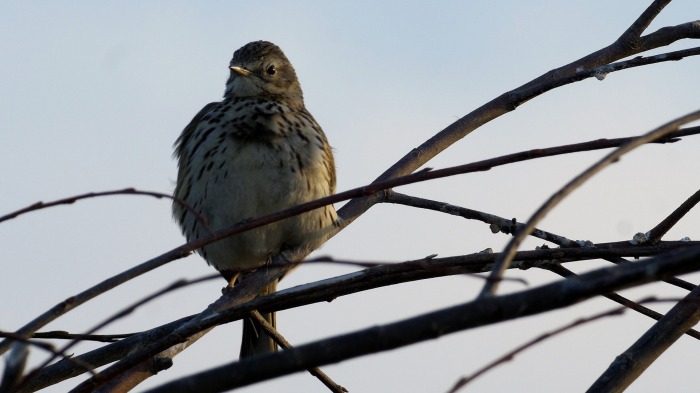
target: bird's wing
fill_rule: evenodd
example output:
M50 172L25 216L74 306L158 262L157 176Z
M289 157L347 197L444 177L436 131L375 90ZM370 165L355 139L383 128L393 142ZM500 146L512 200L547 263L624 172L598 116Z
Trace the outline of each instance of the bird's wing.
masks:
M187 189L188 183L184 176L188 173L189 159L189 154L186 150L189 141L193 136L200 122L206 115L220 105L220 102L213 102L208 104L196 114L190 122L184 129L174 144L175 149L173 155L178 161L178 175L177 184L174 195L179 198L181 198L182 189ZM184 216L183 214L185 210L179 203L173 203L173 212L176 218L182 223Z

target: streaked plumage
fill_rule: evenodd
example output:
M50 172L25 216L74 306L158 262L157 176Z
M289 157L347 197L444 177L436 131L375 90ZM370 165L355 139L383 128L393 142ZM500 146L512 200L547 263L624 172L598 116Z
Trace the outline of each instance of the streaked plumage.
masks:
M223 101L208 104L196 115L177 140L175 153L179 169L175 196L185 201L206 219L209 227L214 230L229 226L246 219L262 216L335 193L335 167L331 149L321 128L304 106L302 92L293 67L279 48L272 43L257 41L248 44L235 52L230 65L231 74L227 82ZM266 263L269 257L288 247L316 248L324 242L337 219L334 207L328 206L225 239L198 250L204 259L230 280L239 272L252 270ZM188 241L206 236L208 232L196 215L175 202L172 211ZM242 357L275 348L267 338L251 339L255 332L245 325ZM275 290L272 284L267 292ZM274 314L268 318L274 322Z

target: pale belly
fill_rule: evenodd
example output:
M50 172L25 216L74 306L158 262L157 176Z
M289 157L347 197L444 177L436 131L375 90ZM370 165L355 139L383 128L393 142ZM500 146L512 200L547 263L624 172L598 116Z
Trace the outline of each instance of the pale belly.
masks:
M281 162L288 163L287 157L291 152L275 150L263 144L249 144L221 158L223 164L215 160L211 170L204 172L202 179L207 185L199 194L193 192L192 199L202 201L197 208L208 221L209 227L216 230L230 226L245 220L259 217L286 209L331 194L327 178L327 169L317 160L311 160L300 170ZM269 257L288 247L305 247L310 250L316 248L325 241L336 220L335 210L331 205L242 233L206 246L200 252L208 262L219 270L251 270L264 264ZM201 230L199 234L189 233L189 238L204 235ZM307 154L317 154L313 150Z

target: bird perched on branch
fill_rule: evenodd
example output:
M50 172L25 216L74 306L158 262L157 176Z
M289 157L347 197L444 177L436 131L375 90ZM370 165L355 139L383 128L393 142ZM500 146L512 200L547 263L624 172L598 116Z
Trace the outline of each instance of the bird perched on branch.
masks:
M235 51L229 67L230 73L222 101L207 104L185 128L174 145L179 169L174 197L186 202L189 209L178 203L173 203L173 213L188 241L209 235L209 229L216 230L250 219L280 211L296 205L333 194L336 186L334 158L324 132L305 107L301 88L294 69L279 47L269 42L256 40ZM198 250L199 254L233 284L240 273L248 272L266 264L270 257L287 248L300 248L309 251L321 246L338 220L333 205L320 208L217 241ZM276 345L251 319L245 319L241 357L276 350ZM274 313L263 315L274 327L275 317ZM269 285L264 294L273 293L276 288L276 282Z

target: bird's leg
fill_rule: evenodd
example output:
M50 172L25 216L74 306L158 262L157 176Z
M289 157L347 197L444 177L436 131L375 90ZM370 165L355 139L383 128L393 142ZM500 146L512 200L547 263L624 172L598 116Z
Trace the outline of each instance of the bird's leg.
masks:
M235 273L230 279L226 289L228 289L232 288L235 284L237 280L240 273Z

